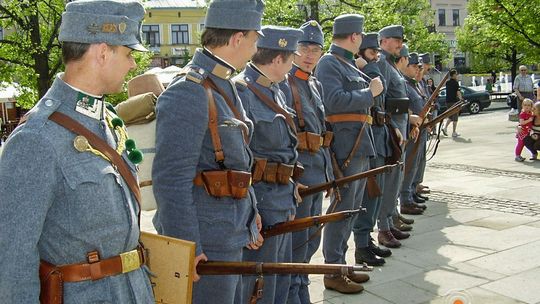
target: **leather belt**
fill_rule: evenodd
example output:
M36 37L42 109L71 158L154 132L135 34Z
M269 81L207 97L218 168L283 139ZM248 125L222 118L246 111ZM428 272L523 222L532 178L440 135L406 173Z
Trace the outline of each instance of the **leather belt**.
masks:
M198 186L203 186L209 195L216 197L232 197L236 199L246 198L248 190L252 183L251 173L242 171L230 170L214 170L212 171L208 171L198 172L193 181L194 184Z
M145 262L144 250L140 245L135 249L107 259L100 260L98 252L95 251L88 253L88 263L71 264L56 266L44 261L40 261L45 267L50 266L55 267L62 275L62 280L65 282L77 282L90 280L95 281L107 277L129 272L140 268Z
M330 122L330 123L351 122L358 122L367 123L371 125L373 120L371 116L372 115L364 114L352 114L348 113L350 114L335 114L326 116L326 121Z

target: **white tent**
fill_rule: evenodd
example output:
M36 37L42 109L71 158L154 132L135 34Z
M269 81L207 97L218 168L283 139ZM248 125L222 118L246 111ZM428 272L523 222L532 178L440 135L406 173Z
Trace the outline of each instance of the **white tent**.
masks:
M163 69L158 67L154 68L151 69L145 72L145 74L156 74L160 82L166 87L182 69L176 66L172 65Z
M1 84L0 82L0 102L13 102L13 99L17 97L19 93L19 91L17 87L17 85L14 85L2 82Z

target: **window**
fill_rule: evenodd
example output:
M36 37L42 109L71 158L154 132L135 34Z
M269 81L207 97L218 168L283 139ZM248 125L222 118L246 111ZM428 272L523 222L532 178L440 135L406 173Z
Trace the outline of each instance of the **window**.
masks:
M155 47L160 46L160 38L159 25L143 25L142 28L143 36L143 40L151 47Z
M180 44L189 44L189 26L186 24L174 24L172 25L171 26L171 31L172 43L173 45Z
M199 32L203 33L202 32L204 31L205 27L204 23L200 23L202 24L199 24Z
M445 9L438 9L439 26L446 26L446 18Z
M452 11L453 15L452 13L453 19L453 26L460 26L460 18L459 9L453 9Z

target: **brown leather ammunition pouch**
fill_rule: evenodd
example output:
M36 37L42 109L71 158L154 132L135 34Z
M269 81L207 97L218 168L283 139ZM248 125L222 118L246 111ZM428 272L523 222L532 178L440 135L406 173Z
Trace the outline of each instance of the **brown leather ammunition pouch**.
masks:
M194 179L194 184L198 186L203 186L208 194L215 197L231 197L237 199L241 199L246 197L251 183L251 173L242 171L228 170L216 170L214 171L209 171L199 172Z
M267 162L267 160L262 158L255 158L255 161L253 166L252 171L253 182L256 183L262 180L266 168Z
M322 147L325 148L326 148L330 147L332 139L333 139L333 132L330 131L326 131L323 135L323 142Z
M63 301L63 283L62 274L58 268L58 267L44 261L41 261L39 271L39 275L41 288L40 293L40 303L45 304L61 304Z
M327 132L323 135L318 134L309 132L297 132L298 144L298 151L308 151L313 154L318 152L321 147L327 147L329 146L333 136L333 132Z
M253 182L256 183L262 181L269 183L289 184L291 177L295 179L299 178L303 172L303 167L299 162L295 165L289 165L281 163L269 162L265 159L256 159L253 170Z

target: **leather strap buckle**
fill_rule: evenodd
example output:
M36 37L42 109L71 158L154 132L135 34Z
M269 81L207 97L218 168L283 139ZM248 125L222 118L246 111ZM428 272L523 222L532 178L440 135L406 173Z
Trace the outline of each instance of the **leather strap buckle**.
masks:
M132 251L121 253L120 256L121 261L122 265L122 273L125 273L133 271L137 269L141 266L141 263L138 250L132 250Z

